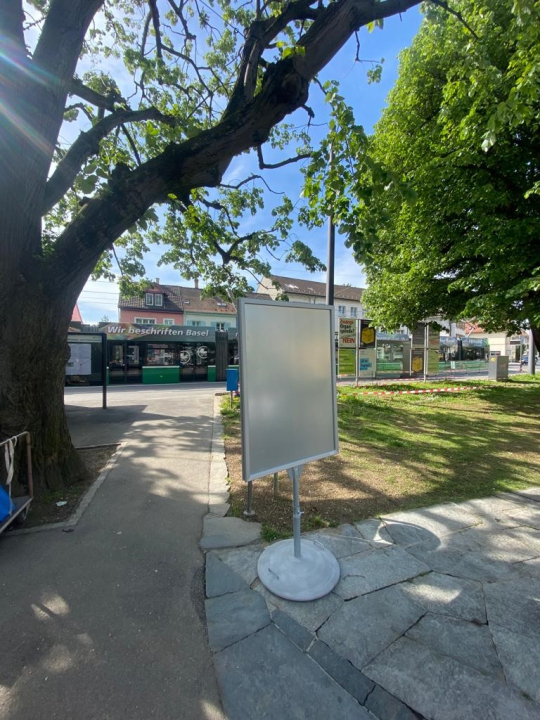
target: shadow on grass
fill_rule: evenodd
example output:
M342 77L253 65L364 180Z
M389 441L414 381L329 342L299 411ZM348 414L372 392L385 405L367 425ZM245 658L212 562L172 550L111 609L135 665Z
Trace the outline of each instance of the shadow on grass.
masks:
M306 466L300 487L306 526L315 515L329 522L346 522L396 510L490 495L500 491L522 488L540 483L540 460L538 454L540 439L540 382L528 382L503 385L485 384L485 388L468 393L421 395L367 396L348 392L339 394L340 455ZM253 505L261 520L279 531L290 528L290 483L283 479L279 499L273 500L271 479L254 482ZM239 480L240 443L238 438L239 420L229 415L227 452L234 500L239 507L245 502L245 487Z

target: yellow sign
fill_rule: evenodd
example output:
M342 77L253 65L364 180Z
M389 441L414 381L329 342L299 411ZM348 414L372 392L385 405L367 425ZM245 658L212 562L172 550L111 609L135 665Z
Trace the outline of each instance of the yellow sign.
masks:
M370 327L363 327L361 334L361 342L367 345L372 345L375 340L375 329Z
M423 368L423 359L421 356L417 356L412 358L412 371L416 373L421 372L422 372Z

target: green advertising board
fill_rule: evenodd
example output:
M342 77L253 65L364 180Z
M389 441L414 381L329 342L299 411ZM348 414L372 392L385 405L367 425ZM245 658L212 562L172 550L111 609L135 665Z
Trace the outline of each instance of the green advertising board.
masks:
M438 374L439 370L439 350L429 349L428 352L428 374L432 375L434 374Z
M356 366L355 357L356 353L355 349L341 349L340 347L338 358L338 374L341 376L355 376L356 370Z

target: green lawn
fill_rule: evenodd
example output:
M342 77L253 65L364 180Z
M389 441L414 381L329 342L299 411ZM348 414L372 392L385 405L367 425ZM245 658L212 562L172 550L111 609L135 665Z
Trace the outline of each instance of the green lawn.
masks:
M340 455L307 465L300 485L305 528L351 521L397 510L488 495L498 491L522 488L540 483L540 377L520 376L504 384L485 381L418 383L390 386L378 389L420 389L449 386L482 386L478 389L453 394L441 393L414 395L361 395L360 391L374 388L340 387L338 391L338 412L340 435ZM267 533L286 532L291 529L290 486L286 474L282 473L279 499L273 500L271 477L254 482L253 506ZM239 513L245 504L245 485L241 478L238 403L232 411L223 407L233 512Z

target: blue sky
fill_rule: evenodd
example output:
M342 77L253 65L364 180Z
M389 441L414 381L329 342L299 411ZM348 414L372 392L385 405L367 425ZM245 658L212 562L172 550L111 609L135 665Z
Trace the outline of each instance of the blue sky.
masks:
M387 96L397 77L399 53L410 44L421 23L421 15L417 7L401 15L386 19L383 30L377 29L370 33L364 28L360 33L360 59L365 60L384 60L381 83L368 85L366 73L372 64L355 62L356 40L352 40L321 73L321 81L332 79L339 81L342 93L355 112L356 120L369 133L380 116ZM118 292L116 283L89 280L79 299L79 308L85 322L96 322L105 316L116 321ZM336 238L335 282L364 286L365 282L361 267L355 263L350 252L344 245L344 239L338 234ZM302 177L297 163L278 170L266 171L265 178L273 188L287 193L295 203L300 197ZM152 251L145 256L146 277L157 278L164 284L189 285L173 267L157 266L160 257L159 246L152 246ZM312 248L315 255L326 263L327 227L308 232L304 228L296 227L292 231ZM317 140L324 136L327 111L321 91L313 86L308 103L315 113L314 127L313 134ZM224 178L225 182L242 179L252 172L259 172L255 153L235 158ZM324 281L324 274L311 274L301 266L271 259L272 271L276 274ZM271 223L270 213L274 200L270 194L266 208L254 218L247 218L242 230L269 227ZM287 157L286 152L264 148L265 162L276 162ZM307 119L306 112L301 109L284 121L305 126Z

